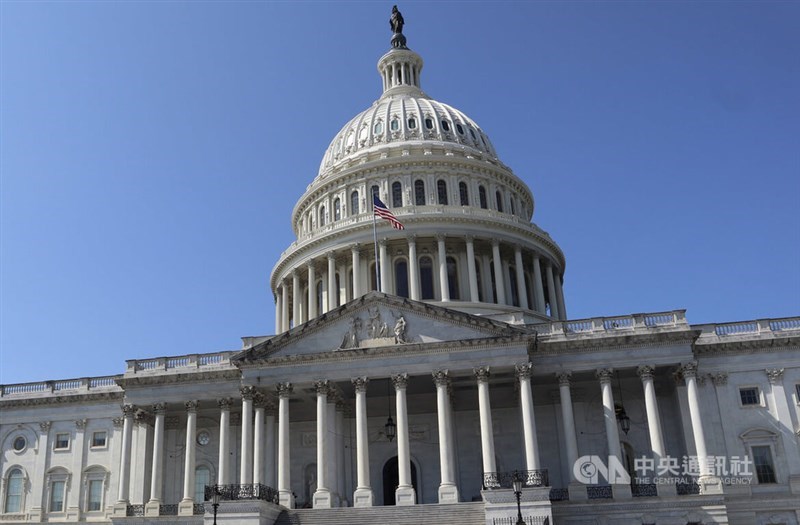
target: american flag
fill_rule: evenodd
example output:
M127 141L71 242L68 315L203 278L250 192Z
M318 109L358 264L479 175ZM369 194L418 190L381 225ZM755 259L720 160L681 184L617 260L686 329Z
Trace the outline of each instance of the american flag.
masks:
M375 216L389 221L394 229L402 230L405 229L403 225L388 208L377 196L373 195L373 210Z

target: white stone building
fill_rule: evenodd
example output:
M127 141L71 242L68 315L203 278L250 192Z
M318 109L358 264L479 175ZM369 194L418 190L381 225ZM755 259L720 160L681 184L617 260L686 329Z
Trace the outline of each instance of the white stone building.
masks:
M526 523L589 524L800 524L800 317L690 326L682 310L569 321L562 286L566 259L554 240L531 221L535 209L532 191L501 162L485 132L461 111L434 100L419 89L423 61L397 35L377 66L384 85L380 99L345 125L325 152L318 174L294 208L292 222L297 238L276 263L270 282L276 301L276 336L244 337L242 351L131 360L121 375L0 386L0 522L213 523L215 510L204 499L214 485L221 485L220 523L469 523L493 525L516 522L517 504L510 484L513 471L522 479L521 511ZM398 231L382 220L373 227L372 195L386 203L406 229Z

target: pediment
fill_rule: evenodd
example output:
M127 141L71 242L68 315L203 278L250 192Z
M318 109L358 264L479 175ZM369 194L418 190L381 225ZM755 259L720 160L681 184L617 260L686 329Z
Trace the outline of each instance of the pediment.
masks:
M409 345L435 345L449 341L461 341L525 335L527 330L500 322L446 308L376 292L371 292L309 322L254 346L232 358L233 363L245 363L292 355L317 354L368 348Z

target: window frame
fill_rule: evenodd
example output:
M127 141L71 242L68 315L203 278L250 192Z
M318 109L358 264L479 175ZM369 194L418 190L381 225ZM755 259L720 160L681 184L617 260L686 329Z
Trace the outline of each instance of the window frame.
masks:
M394 181L391 186L392 198L392 207L394 208L403 207L403 198L402 183L399 181Z
M414 192L415 202L414 200L416 206L422 206L426 205L426 201L425 182L423 179L416 179L414 182Z
M25 500L26 494L25 485L27 484L28 480L26 472L24 468L18 465L12 465L8 470L3 478L2 495L2 514L22 514L25 508ZM8 504L9 490L11 486L11 474L17 470L20 474L20 482L19 487L20 493L13 496L19 496L17 510L8 510Z
M48 473L46 478L47 482L47 505L46 509L48 514L62 515L66 514L67 506L67 497L70 475L65 469L59 466L58 470ZM61 497L61 509L57 510L53 509L54 498L60 491ZM57 484L62 484L59 492L55 490Z
M757 408L764 407L764 398L762 389L757 385L742 385L737 388L739 406L744 409L753 408ZM755 403L749 403L745 404L743 401L742 396L743 391L747 391L750 390L755 390L756 394L757 402Z
M350 216L359 214L359 194L358 190L353 190L350 194Z
M90 449L95 450L106 449L108 446L108 432L105 430L96 430L92 432L90 444ZM103 434L103 445L95 445L95 439L98 434Z
M449 204L448 194L447 183L444 179L439 179L436 184L437 190L437 204L445 206Z
M459 201L461 206L469 206L469 189L467 183L464 181L459 181Z
M71 447L71 443L72 441L70 432L56 432L53 441L53 451L69 451ZM59 446L59 436L66 436L66 446Z
M753 477L758 485L775 485L779 483L779 478L775 460L775 450L772 443L755 442L747 445L753 462ZM754 452L755 448L762 449L766 449L768 453L769 465L768 465L771 469L772 481L762 481L759 476L758 467L755 460L756 456Z
M479 185L478 191L479 195L479 207L482 209L488 209L488 195L485 186Z
M341 201L338 197L334 199L333 208L333 221L337 221L341 220L342 216L341 211Z
M106 493L108 489L109 471L100 466L93 466L88 468L84 471L83 478L84 493L82 507L85 513L93 515L101 515L104 511L106 500ZM100 498L97 509L91 509L90 506L92 504L91 495L91 488L92 484L97 482L101 483Z

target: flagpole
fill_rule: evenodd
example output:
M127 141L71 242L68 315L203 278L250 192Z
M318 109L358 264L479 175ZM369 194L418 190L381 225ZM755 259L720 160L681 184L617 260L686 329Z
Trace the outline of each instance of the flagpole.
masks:
M376 220L374 194L373 195L372 207L373 223L374 244L374 248L376 271L376 286L378 291L382 293L381 287L380 268L380 264L378 254L377 234L376 225Z

